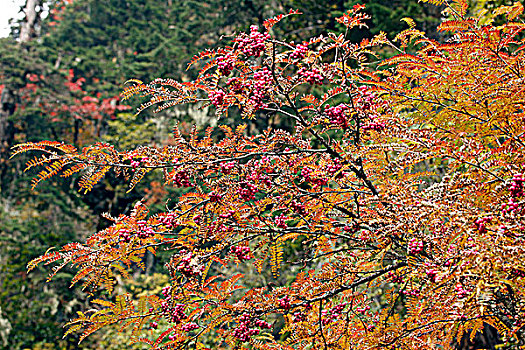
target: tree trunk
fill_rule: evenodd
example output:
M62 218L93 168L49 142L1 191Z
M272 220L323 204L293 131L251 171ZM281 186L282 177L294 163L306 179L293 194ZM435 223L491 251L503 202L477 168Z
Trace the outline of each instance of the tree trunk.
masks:
M0 99L0 174L3 179L6 174L8 165L4 161L9 158L10 147L13 146L15 131L12 120L10 122L10 117L15 111L17 100L17 91L6 83L1 90ZM42 9L42 0L27 0L24 9L25 17L20 26L19 44L26 43L36 36L36 24L38 23Z
M25 17L24 21L21 25L20 32L20 37L19 39L21 43L28 42L31 38L35 36L36 33L35 26L39 18L39 14L37 11L37 6L41 6L41 0L27 0L26 5L24 9Z
M6 162L9 157L8 155L14 139L14 130L12 121L8 119L14 112L16 104L15 103L15 97L9 87L4 86L0 95L0 177L5 178L7 170L8 170Z

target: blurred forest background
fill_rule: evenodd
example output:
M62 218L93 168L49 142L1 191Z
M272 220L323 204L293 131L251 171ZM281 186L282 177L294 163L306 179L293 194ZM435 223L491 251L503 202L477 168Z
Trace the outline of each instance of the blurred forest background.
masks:
M90 193L82 195L77 192L76 178L56 179L40 184L35 191L30 191L33 173L24 173L26 158L9 159L13 144L46 139L62 141L80 146L100 141L109 143L120 149L149 144L161 145L169 142L170 131L175 123L189 130L193 124L203 127L218 123L211 109L174 109L155 114L148 112L135 116L134 111L141 101L121 102L118 97L125 81L133 77L147 82L157 77L187 80L195 73L185 69L194 54L227 40L234 32L247 29L251 23L262 25L263 19L298 8L304 15L290 17L275 28L276 34L299 42L313 35L341 30L334 19L358 2L351 0L326 1L304 0L186 0L27 0L20 9L23 19L12 23L10 36L0 40L0 349L119 349L126 341L125 333L102 331L78 345L78 334L63 338L62 325L86 305L87 295L69 285L72 275L62 272L49 284L44 283L48 274L45 269L26 275L26 263L51 247L57 247L72 241L81 241L85 235L108 224L99 214L106 212L116 215L128 211L134 202L143 198L152 209L164 207L169 194L153 174L130 194L123 179L108 177ZM384 30L392 40L406 25L401 18L412 17L420 28L437 40L447 40L435 30L441 18L441 7L428 4L418 4L417 0L364 0L371 18L369 28L351 33L356 42ZM135 272L133 281L118 281L118 290L138 294L144 290L159 289L169 281L163 272L161 255L148 257L146 271ZM250 122L250 130L255 131L269 126L287 127L277 120L263 117ZM479 1L474 2L473 10L493 7L505 1ZM219 123L234 124L249 122L232 115ZM386 51L379 54L386 56L392 53Z

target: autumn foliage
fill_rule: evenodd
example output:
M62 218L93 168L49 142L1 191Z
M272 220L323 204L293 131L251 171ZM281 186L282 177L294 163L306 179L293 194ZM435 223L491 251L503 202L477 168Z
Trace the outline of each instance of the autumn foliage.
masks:
M108 218L113 225L89 237L85 243L71 243L29 262L29 271L40 264L54 264L51 277L68 264L78 271L72 282L95 294L100 288L108 291L92 301L94 307L67 323L67 333L81 331L83 338L108 325L132 329L132 342L142 342L154 349L176 349L188 347L278 349L453 348L462 338L473 339L489 325L497 329L499 341L509 346L525 344L525 222L524 215L525 46L522 4L501 7L483 17L468 17L466 1L454 1L445 10L447 19L438 28L450 38L442 43L429 39L408 20L409 28L390 41L384 33L356 44L346 40L349 29L366 25L362 6L357 6L336 20L347 28L346 33L315 37L299 44L272 37L272 27L289 15L276 17L235 36L230 45L200 53L190 65L201 69L196 81L182 82L161 78L148 83L132 79L122 94L123 98L139 95L148 98L138 111L152 107L161 110L180 104L212 105L220 118L236 112L247 118L279 117L293 127L291 131L270 128L253 136L242 126L222 126L202 132L194 128L188 135L175 127L171 143L163 147L145 146L122 151L102 142L81 149L52 141L16 145L13 154L37 150L41 154L27 164L41 169L33 184L57 175L66 177L81 172L80 189L87 192L110 171L129 179L131 189L150 171L162 171L166 187L181 188L179 197L169 199L166 212L152 212L140 201L130 213ZM161 291L133 300L130 295L112 295L117 276L130 277L130 268L144 268L144 255L162 250L172 254L165 266L172 280ZM261 274L270 269L274 283L245 287L243 269L251 265ZM397 55L380 61L374 54L380 48L396 49ZM288 284L278 278L284 265L296 274ZM291 245L300 246L300 255L289 254Z

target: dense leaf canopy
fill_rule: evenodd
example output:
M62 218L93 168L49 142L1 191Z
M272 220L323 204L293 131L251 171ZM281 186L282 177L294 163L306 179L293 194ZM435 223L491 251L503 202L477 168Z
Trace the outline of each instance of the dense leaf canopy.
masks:
M154 349L180 348L310 349L329 348L463 348L525 345L523 5L499 6L490 12L470 12L466 0L442 4L443 20L436 31L425 28L430 22L417 11L415 20L403 18L408 29L393 33L381 2L370 2L373 27L363 6L343 2L317 14L318 18L282 9L289 3L242 1L240 4L183 3L173 22L161 20L172 9L172 2L115 2L115 8L95 1L76 1L62 9L60 2L47 25L50 35L24 48L43 73L15 73L24 63L11 56L3 74L13 78L6 88L19 102L12 112L12 128L28 131L25 123L36 113L58 141L35 141L32 136L13 147L13 156L31 156L25 167L38 169L30 187L43 192L56 188L59 223L70 217L85 222L89 212L106 211L97 229L85 224L82 230L92 232L78 238L63 237L67 243L33 259L27 267L31 271L42 265L54 264L49 277L63 281L72 267L71 285L81 284L91 304L66 324L66 335L99 342L97 334L118 328L132 344ZM1 254L14 255L26 245L14 239L25 226L18 223L24 215L6 214L11 242ZM80 178L75 185L87 195L88 210L65 184L44 185L58 177ZM186 112L200 125L220 125L206 129L180 117L169 138L159 134L166 117L180 116ZM187 42L192 37L196 46L211 46L190 59ZM135 119L126 109L138 96L142 104ZM114 96L118 81L131 75L120 97ZM65 243L56 242L51 230L38 247ZM247 16L233 23L235 8ZM254 22L247 30L235 31L236 25ZM7 272L13 276L20 268L16 263ZM232 9L226 17L212 10ZM73 35L68 29L74 24L80 29ZM141 128L124 136L130 126Z

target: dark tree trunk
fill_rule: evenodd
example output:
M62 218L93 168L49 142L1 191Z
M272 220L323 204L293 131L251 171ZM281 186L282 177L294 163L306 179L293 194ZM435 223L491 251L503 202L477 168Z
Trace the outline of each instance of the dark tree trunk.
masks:
M16 105L14 96L11 90L8 86L5 85L0 96L0 178L6 178L8 167L6 163L9 156L10 148L13 144L14 136L14 130L13 123L10 119L10 116L14 113Z
M16 131L10 117L14 114L18 98L16 89L6 83L0 96L0 175L3 179L7 174L8 169L7 160L9 156L10 149L13 145ZM37 35L36 27L40 19L42 8L42 0L27 0L24 9L25 17L20 26L19 42L22 46Z

